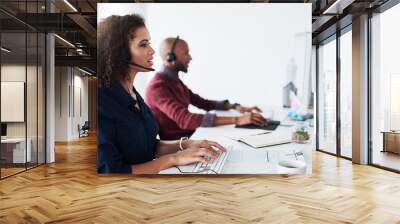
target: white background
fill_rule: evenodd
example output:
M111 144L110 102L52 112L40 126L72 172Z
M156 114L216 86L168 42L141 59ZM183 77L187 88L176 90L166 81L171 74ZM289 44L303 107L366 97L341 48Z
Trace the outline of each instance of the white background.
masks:
M296 83L301 90L305 79L305 74L310 75L311 41L311 4L265 4L261 3L245 4L232 3L228 4L153 4L149 3L143 4L98 4L98 22L109 15L122 15L134 13L138 13L144 17L152 39L152 45L156 52L154 69L159 69L161 65L161 60L159 56L159 47L162 40L167 37L174 37L178 35L188 42L191 54L193 58L187 74L181 74L182 80L195 92L206 98L218 100L227 99L247 105L257 105L266 110L280 108L282 104L282 88L287 82L287 69L290 58L294 57L297 68ZM135 81L135 86L143 96L146 85L153 75L153 73L140 74Z

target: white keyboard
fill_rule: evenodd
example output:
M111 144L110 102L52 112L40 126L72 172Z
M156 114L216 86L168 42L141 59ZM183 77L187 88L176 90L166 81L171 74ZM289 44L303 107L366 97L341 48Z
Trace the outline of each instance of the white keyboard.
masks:
M200 163L202 162L197 163L192 172L195 173L214 174L220 174L227 159L231 150L227 148L226 151L221 153L218 157L214 158L213 158L206 163Z

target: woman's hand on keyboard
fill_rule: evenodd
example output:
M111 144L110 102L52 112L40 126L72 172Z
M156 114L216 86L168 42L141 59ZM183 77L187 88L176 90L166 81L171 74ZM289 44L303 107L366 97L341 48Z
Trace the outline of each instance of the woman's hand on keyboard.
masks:
M199 162L206 163L212 158L218 157L220 153L219 153L212 149L204 148L193 146L185 150L177 152L178 153L171 154L173 161L174 166L186 165Z
M216 142L207 140L187 140L186 145L187 146L183 148L195 147L200 148L205 148L214 151L226 151L226 150L223 146Z

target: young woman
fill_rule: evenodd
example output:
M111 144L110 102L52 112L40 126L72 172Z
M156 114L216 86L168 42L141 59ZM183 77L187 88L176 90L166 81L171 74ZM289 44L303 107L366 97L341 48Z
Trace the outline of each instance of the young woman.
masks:
M173 166L184 165L199 162L205 162L210 158L218 156L221 150L226 150L216 142L206 140L196 141L187 139L178 141L161 141L157 139L159 127L152 113L134 87L134 81L138 72L145 72L152 71L154 51L150 45L150 36L143 19L137 14L122 16L111 16L103 20L98 27L98 80L99 84L98 99L98 130L97 135L98 147L97 172L102 173L156 174L162 170Z

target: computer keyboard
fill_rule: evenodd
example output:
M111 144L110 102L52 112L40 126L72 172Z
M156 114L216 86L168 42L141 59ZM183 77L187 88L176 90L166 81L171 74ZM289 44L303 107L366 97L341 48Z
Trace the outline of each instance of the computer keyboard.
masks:
M207 163L200 163L202 162L197 163L192 172L195 173L214 174L220 174L227 159L231 151L231 148L227 148L227 150L226 151L221 153L219 156L215 158L211 158Z

